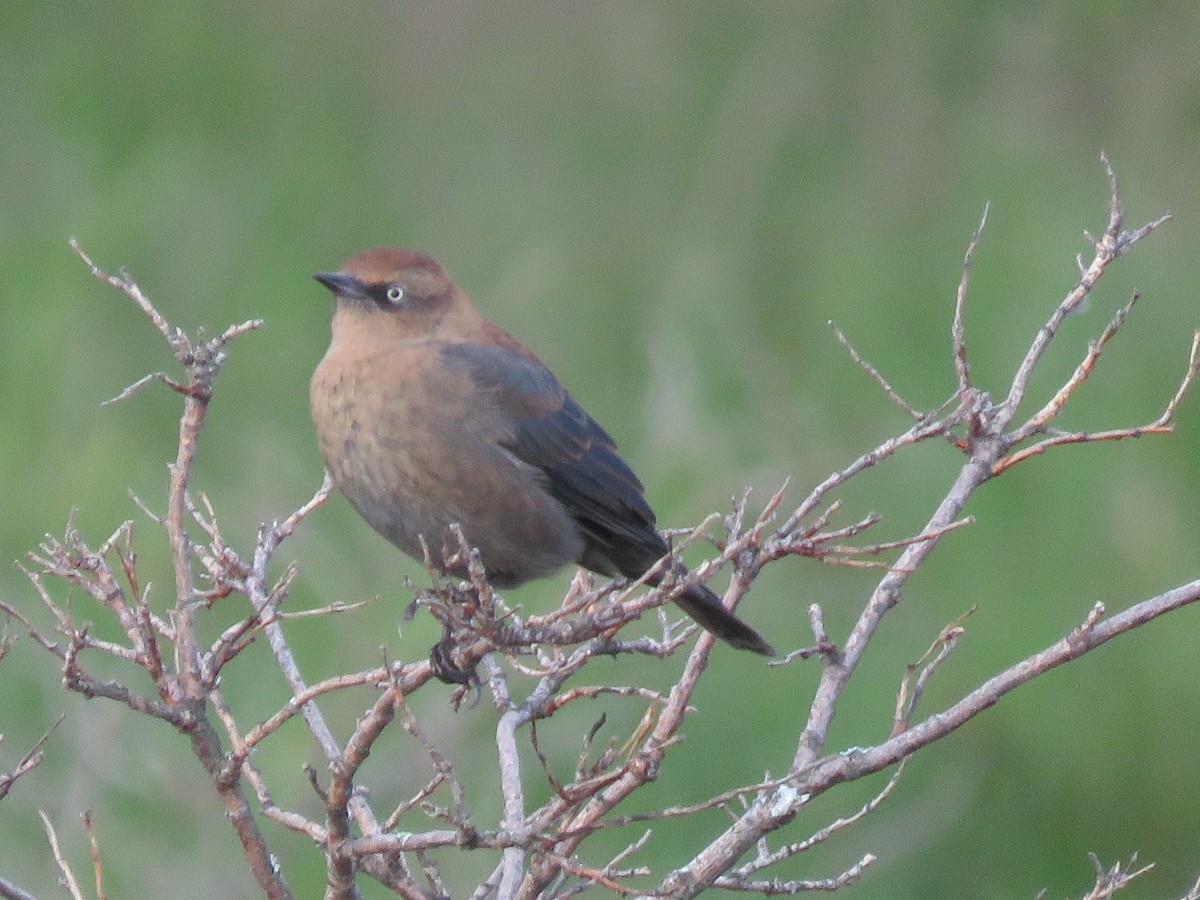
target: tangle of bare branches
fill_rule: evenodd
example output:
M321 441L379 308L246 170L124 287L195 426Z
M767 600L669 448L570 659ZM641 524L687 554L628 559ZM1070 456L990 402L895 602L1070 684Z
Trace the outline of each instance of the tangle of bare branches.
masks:
M312 610L283 610L297 567L269 576L282 546L332 491L329 477L296 511L260 527L252 546L240 548L224 538L214 506L191 483L208 405L232 342L260 324L250 319L208 339L174 327L127 274L108 275L72 242L91 274L130 297L163 337L182 375L147 374L112 399L124 402L155 381L179 393L183 405L165 512L145 511L170 546L175 582L170 600L152 602L139 575L132 519L95 544L70 523L30 554L23 569L51 624L39 625L37 612L6 603L1 608L38 646L58 659L65 688L161 720L186 737L239 838L246 865L266 897L294 896L271 844L279 831L302 835L326 861L326 898L357 898L363 876L408 899L463 895L452 870L455 853L487 851L496 861L472 897L569 896L595 886L617 895L692 897L713 886L768 895L838 889L864 877L876 858L871 853L820 879L781 880L778 865L852 828L886 802L914 753L951 733L1019 686L1199 597L1200 579L1112 612L1095 603L1061 639L1010 665L944 709L923 710L924 690L968 628L968 612L931 637L928 652L898 675L894 711L886 739L867 747L830 749L828 740L839 702L909 580L947 536L972 522L965 505L982 485L1035 456L1074 444L1167 434L1200 365L1200 331L1181 349L1179 385L1157 416L1142 424L1101 431L1062 431L1054 425L1135 310L1135 295L1083 351L1074 373L1026 414L1031 379L1067 316L1080 308L1110 266L1167 220L1166 216L1128 231L1108 160L1109 217L1077 279L1035 334L1002 394L994 396L974 382L965 317L974 256L981 250L987 210L969 242L951 313L946 365L954 374L955 391L930 412L918 409L834 327L849 356L912 421L908 428L856 457L785 508L786 484L755 510L747 492L724 517L715 516L678 538L675 548L708 544L714 551L686 577L704 580L727 574L726 603L743 599L763 569L791 556L878 570L879 578L847 634L830 635L819 603L806 610L814 639L771 665L786 667L814 660L821 672L804 717L795 722L788 771L735 787L715 786L705 800L630 813L621 809L671 761L713 646L712 636L662 615L649 633L626 627L653 614L685 587L664 563L660 587L576 577L557 610L527 615L506 605L460 532L448 538L468 566L464 582L430 571L429 584L415 593L410 616L427 611L445 627L455 667L482 675L452 692L451 705L486 698L494 713L495 777L503 799L500 817L485 821L468 800L474 773L460 771L408 702L434 676L430 660L378 661L362 669L313 678L301 671L289 643L288 622L298 616L354 615L357 605L337 602ZM941 498L916 534L875 540L879 516L846 517L836 493L856 476L930 440L948 442L962 454ZM271 786L294 775L259 769L253 753L296 717L303 720L322 763L304 774L322 814L280 807ZM638 724L620 739L603 740L604 718L578 737L577 757L556 759L539 738L539 727L565 709L603 695L639 709ZM231 662L266 645L291 698L260 722L241 721L226 700ZM426 779L391 808L375 807L363 766L385 733L399 733L426 763ZM671 659L679 671L669 691L587 680L593 659L616 655ZM789 833L815 797L841 784L892 767L891 778L871 800L837 819ZM637 859L652 834L677 819L707 816L724 810L699 846L682 847L672 871L652 871ZM119 626L120 639L101 639L76 619L80 593ZM206 646L199 642L196 622L219 603L239 616ZM325 711L354 702L364 687L373 691L350 730L338 733ZM600 832L636 825L634 837L618 851L597 855L588 840ZM1096 864L1098 890L1119 888L1146 869ZM0 799L38 761L45 738L0 783ZM45 825L63 876L78 891L48 818ZM101 656L124 667L125 677L100 677L93 662ZM89 824L98 892L101 869L99 848ZM2 896L21 896L17 887L0 882Z

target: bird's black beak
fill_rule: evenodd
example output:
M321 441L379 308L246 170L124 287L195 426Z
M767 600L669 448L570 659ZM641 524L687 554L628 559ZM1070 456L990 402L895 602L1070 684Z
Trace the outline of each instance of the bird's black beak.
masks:
M321 272L313 275L315 279L330 290L336 297L351 299L368 299L369 295L361 281L353 276L338 272L331 273Z

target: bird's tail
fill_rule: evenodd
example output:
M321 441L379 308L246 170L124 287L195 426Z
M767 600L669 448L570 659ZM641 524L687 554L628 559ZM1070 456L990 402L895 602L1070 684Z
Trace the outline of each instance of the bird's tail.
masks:
M724 606L718 596L702 585L694 585L675 598L675 602L700 625L715 636L736 648L748 650L764 656L773 657L777 654L773 647L757 632Z

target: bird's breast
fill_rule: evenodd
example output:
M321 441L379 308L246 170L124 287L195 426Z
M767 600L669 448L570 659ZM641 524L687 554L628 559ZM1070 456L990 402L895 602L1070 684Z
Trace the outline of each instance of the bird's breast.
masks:
M422 558L422 536L439 566L445 558L443 548L449 524L461 524L468 541L479 549L486 568L497 586L516 584L552 571L579 557L583 543L576 522L544 488L539 471L517 459L501 445L512 429L489 392L479 390L466 373L445 367L437 345L391 346L374 353L346 352L335 343L315 371L311 387L313 417L322 455L342 493L373 528L416 559Z

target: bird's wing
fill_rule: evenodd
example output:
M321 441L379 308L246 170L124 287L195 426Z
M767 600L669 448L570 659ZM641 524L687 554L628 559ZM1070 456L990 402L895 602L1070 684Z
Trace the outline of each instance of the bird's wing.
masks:
M449 366L466 370L478 389L490 395L503 422L498 443L521 462L537 469L545 487L577 520L588 545L581 563L603 573L637 576L668 551L665 543L655 529L655 516L645 499L642 484L620 456L614 441L578 404L545 366L509 347L490 344L455 343L443 348L443 357Z

